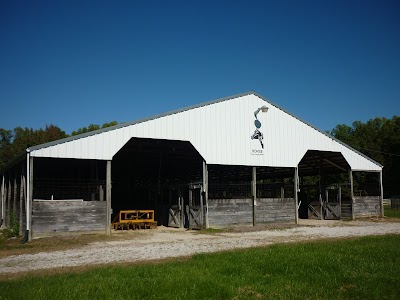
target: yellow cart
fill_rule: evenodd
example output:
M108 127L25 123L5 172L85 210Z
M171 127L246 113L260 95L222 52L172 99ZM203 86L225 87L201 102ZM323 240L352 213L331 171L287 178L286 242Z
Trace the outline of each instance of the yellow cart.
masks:
M116 230L122 230L127 229L125 230L133 229L131 230L142 229L150 229L157 228L157 222L154 221L154 210L121 210L114 219L112 223L112 228Z

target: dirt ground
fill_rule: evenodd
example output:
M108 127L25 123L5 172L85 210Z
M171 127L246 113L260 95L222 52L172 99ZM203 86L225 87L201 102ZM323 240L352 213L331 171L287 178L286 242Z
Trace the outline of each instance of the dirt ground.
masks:
M301 220L299 225L282 224L234 227L234 228L218 231L196 231L163 227L151 230L144 230L115 232L111 238L88 240L84 243L75 243L73 239L65 238L63 247L58 250L54 248L33 251L23 251L9 252L0 256L0 277L21 274L32 271L68 268L78 268L96 265L120 263L130 263L168 259L179 257L186 257L199 253L205 253L269 245L279 243L299 242L320 239L343 238L371 235L394 234L400 234L400 223L394 219L367 220L358 221L335 221Z

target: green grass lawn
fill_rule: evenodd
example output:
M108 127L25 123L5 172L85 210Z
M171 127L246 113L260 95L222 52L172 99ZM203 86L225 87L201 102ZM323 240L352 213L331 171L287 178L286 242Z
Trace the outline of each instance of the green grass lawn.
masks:
M85 271L47 275L33 274L14 279L3 279L0 283L0 299L177 299L400 299L400 234L342 240L322 241L273 246L221 253L196 255L190 259L183 259L174 261L136 265L100 267Z
M395 218L400 218L400 210L392 209L391 209L389 205L385 205L384 208L384 214L386 217Z

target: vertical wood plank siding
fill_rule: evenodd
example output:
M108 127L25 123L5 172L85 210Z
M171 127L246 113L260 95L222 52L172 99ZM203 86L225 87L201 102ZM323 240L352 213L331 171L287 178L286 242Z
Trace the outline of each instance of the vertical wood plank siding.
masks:
M106 202L94 201L66 200L57 200L53 201L49 200L33 200L32 233L35 236L45 233L66 232L104 231L106 226Z
M252 211L252 205L253 201L250 197L249 199L208 199L209 209L208 214L210 227L225 227L233 225L247 225L253 224Z
M257 219L257 223L282 222L290 222L295 221L294 198L283 198L285 199L277 198L260 198L262 199L257 199L256 214Z
M356 218L359 217L379 216L381 214L380 207L380 196L367 196L357 197L358 196L354 197L355 201L354 206L354 214Z
M250 199L209 199L209 221L210 227L216 226L217 227L227 227L233 225L249 225L253 224L253 199L249 198ZM274 222L293 222L295 219L294 202L294 198L258 198L255 208L256 224Z

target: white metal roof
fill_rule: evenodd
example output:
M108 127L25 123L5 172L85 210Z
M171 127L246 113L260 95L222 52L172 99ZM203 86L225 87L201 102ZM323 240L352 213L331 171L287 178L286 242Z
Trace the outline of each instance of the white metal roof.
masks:
M33 147L28 150L33 157L44 157L109 160L133 137L189 141L209 164L243 165L281 167L296 167L307 150L315 150L341 152L353 170L381 171L382 166L376 162L332 137L290 114L256 93L250 92L209 102L134 122L127 123ZM266 106L268 111L255 113L261 106ZM261 132L264 139L250 138L254 135L259 136Z

